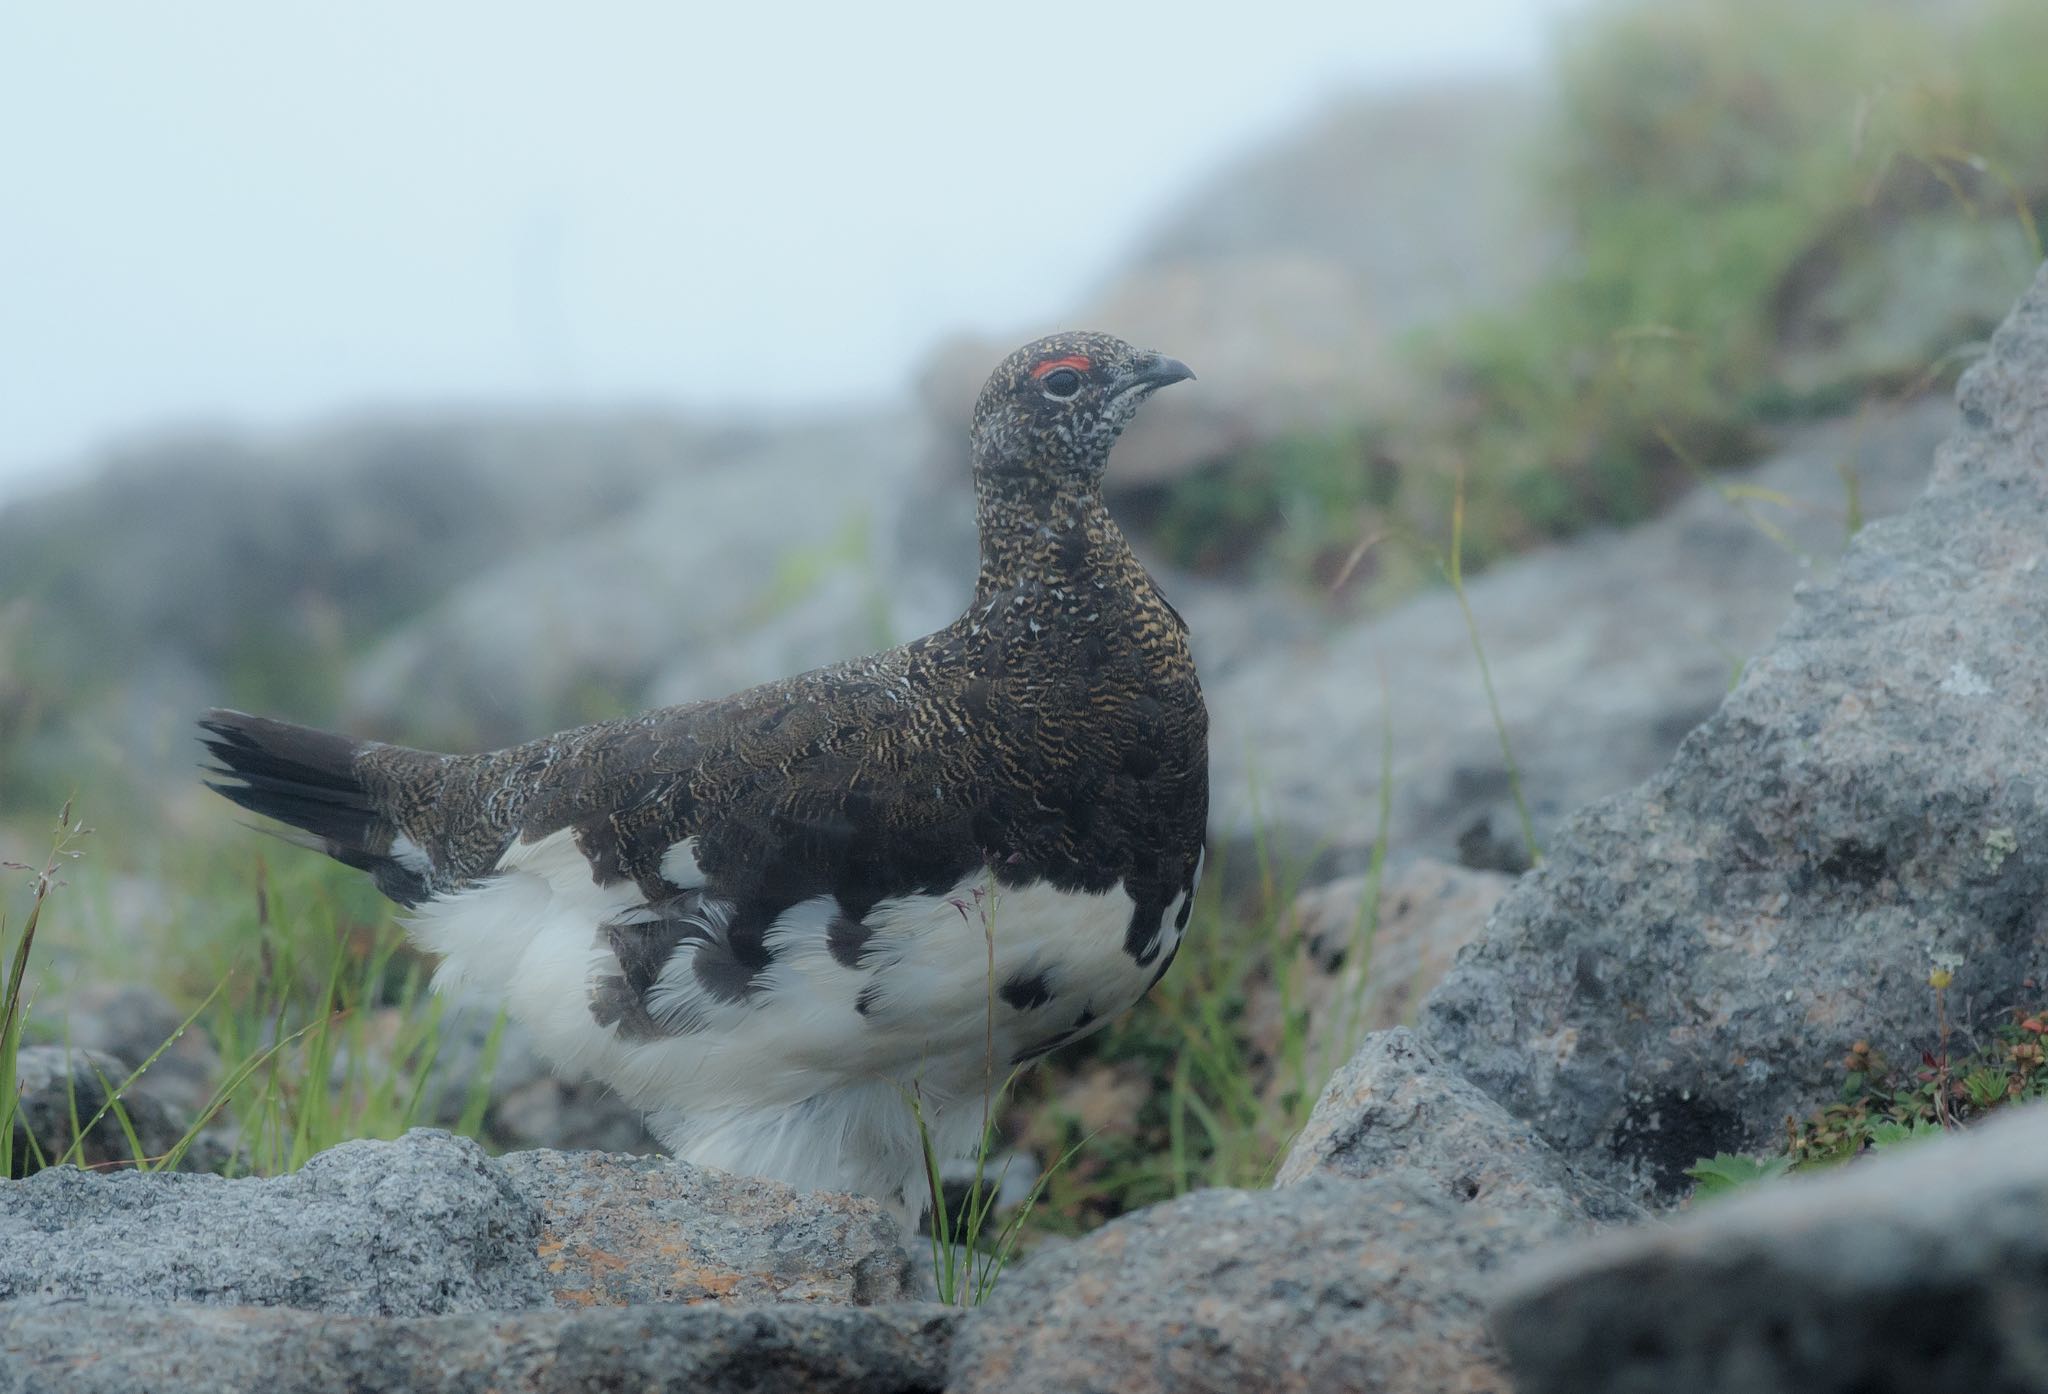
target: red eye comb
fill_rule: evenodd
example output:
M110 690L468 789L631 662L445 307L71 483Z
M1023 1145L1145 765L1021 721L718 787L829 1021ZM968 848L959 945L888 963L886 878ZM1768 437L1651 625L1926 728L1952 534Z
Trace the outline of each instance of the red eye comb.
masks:
M1089 357L1082 355L1071 355L1063 357L1047 360L1036 365L1031 369L1030 376L1035 380L1040 380L1059 369L1066 368L1085 374L1092 368L1092 362Z

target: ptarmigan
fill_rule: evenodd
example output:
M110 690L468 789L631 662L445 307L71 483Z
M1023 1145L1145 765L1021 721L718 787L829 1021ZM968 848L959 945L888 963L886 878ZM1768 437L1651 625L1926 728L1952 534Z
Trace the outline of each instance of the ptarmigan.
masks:
M369 742L221 709L202 719L224 796L299 830L301 840L370 875L385 894L409 908L413 940L442 959L437 983L485 991L529 1027L558 1067L603 1081L646 1112L653 1132L681 1159L811 1187L867 1193L916 1216L928 1191L913 1092L942 1157L974 1147L988 1095L1018 1065L1087 1034L1134 1004L1166 971L1185 931L1201 865L1207 806L1207 718L1182 619L1160 594L1104 506L1101 481L1113 442L1151 392L1193 376L1184 364L1102 334L1071 333L1029 343L998 366L976 400L971 433L981 561L972 602L956 622L914 643L712 700L583 727L490 754L446 755Z

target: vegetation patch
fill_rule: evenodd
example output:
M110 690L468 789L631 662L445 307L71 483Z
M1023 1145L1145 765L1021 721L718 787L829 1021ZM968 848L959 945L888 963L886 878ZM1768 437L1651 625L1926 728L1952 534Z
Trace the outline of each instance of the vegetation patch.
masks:
M1541 196L1570 235L1563 264L1518 303L1442 326L1406 347L1413 368L1440 391L1421 395L1412 416L1373 423L1370 451L1357 433L1269 445L1176 485L1155 514L1158 544L1184 566L1243 571L1248 560L1303 581L1328 583L1333 562L1365 535L1442 539L1458 479L1468 491L1470 560L1476 566L1548 538L1645 515L1685 485L1694 470L1753 459L1771 423L1938 387L1950 380L2040 263L2048 200L2048 85L2038 81L2039 54L2048 51L2048 7L2026 0L1966 7L1870 5L1860 0L1633 0L1605 5L1567 31L1553 73L1556 116L1532 148ZM1353 577L1370 599L1402 595L1431 573L1385 554Z
M2048 1002L2015 1008L1977 1042L1958 1044L1945 1014L1949 970L1938 966L1930 977L1937 1003L1938 1039L1909 1061L1891 1061L1866 1040L1855 1041L1841 1060L1843 1077L1838 1098L1805 1117L1788 1119L1781 1149L1764 1156L1722 1154L1701 1160L1687 1171L1697 1184L1693 1195L1703 1199L1792 1172L1829 1167L1909 1142L1942 1135L2010 1105L2047 1097Z

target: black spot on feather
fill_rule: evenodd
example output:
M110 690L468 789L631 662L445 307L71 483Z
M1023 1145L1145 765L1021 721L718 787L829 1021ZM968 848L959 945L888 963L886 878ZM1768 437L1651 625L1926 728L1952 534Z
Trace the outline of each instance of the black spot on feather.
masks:
M1042 971L1028 975L1020 971L1008 979L998 990L1003 1001L1016 1010L1032 1010L1042 1007L1053 1000L1047 973Z
M718 933L707 936L696 946L691 967L705 993L715 1000L726 1003L745 1002L757 988L759 975L774 962L774 955L765 942L765 933L781 910L755 909L738 914Z
M1149 966L1158 954L1165 907L1163 903L1153 899L1141 899L1135 906L1125 935L1124 950L1139 967Z
M851 970L859 969L874 931L859 919L842 912L834 916L826 930L827 947L833 959L842 966Z
M621 1037L630 1041L652 1040L676 1033L657 1024L647 1013L642 995L630 986L622 975L604 975L592 983L589 1005L593 1020L601 1027L615 1027Z

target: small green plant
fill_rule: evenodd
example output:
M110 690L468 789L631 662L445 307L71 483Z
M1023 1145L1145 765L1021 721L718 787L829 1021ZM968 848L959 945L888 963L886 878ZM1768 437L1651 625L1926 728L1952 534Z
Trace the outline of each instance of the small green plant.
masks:
M985 1301L1014 1257L1032 1216L1052 1177L1071 1160L1078 1143L1041 1172L1027 1196L1005 1213L998 1213L1004 1175L989 1176L989 1162L999 1136L992 1098L987 1102L983 1125L974 1155L974 1172L958 1210L949 1204L943 1177L943 1164L931 1137L920 1095L913 1089L909 1098L924 1153L928 1191L930 1240L935 1286L941 1303L975 1307ZM999 1093L1007 1097L1015 1080L1013 1072Z
M1907 1065L1896 1065L1864 1039L1853 1043L1841 1061L1843 1079L1838 1097L1805 1117L1788 1119L1782 1150L1765 1159L1724 1154L1699 1161L1687 1173L1699 1184L1694 1194L1703 1198L1791 1172L1838 1165L1872 1153L1938 1136L2012 1104L2048 1097L2048 1069L2044 1069L2044 1041L2048 1041L2048 1009L2016 1008L1978 1042L1959 1051L1946 1011L1951 969L1938 965L1928 978L1935 1000L1936 1040Z
M394 1138L426 1117L435 1065L443 1048L444 1003L429 993L430 968L406 943L402 932L381 905L361 919L325 887L332 874L315 863L281 886L262 859L256 863L250 917L235 965L224 976L223 1006L208 1022L222 1057L243 1062L231 1073L213 1110L231 1123L236 1139L230 1169L269 1174L295 1169L319 1151L353 1138ZM481 1128L504 1021L501 1013L484 1042L476 1072L468 1082L457 1130L473 1135Z
M176 844L157 848L166 866L186 871L167 893L166 923L134 938L156 941L141 959L124 947L117 961L100 961L115 945L79 945L78 971L116 977L142 974L191 1005L182 1023L131 1072L98 1080L89 1102L75 1078L62 1138L31 1138L18 1124L16 1054L29 1019L29 958L52 891L67 885L87 903L106 899L109 873L87 865L75 884L59 874L76 863L84 833L66 807L51 857L31 875L27 917L17 937L0 928L5 964L0 1000L0 1175L64 1163L87 1165L89 1138L96 1158L148 1170L184 1167L199 1147L207 1165L231 1173L282 1173L334 1143L360 1137L395 1137L418 1122L442 1120L471 1136L482 1130L505 1021L502 1012L471 1050L474 1064L457 1101L433 1098L434 1068L445 1044L443 1004L428 996L428 964L410 949L388 910L339 868L293 856L278 875L262 855L228 861ZM120 1100L181 1036L204 1032L224 1063L215 1091L174 1145L156 1156L145 1151ZM68 1030L41 1029L42 1038L69 1045ZM127 1141L126 1151L99 1135L110 1128Z
M992 869L983 886L976 888L971 901L955 901L963 919L979 918L985 946L985 978L982 1109L972 1177L958 1213L947 1201L942 1160L931 1136L921 1090L913 1085L907 1095L924 1157L930 1220L930 1238L935 1285L940 1300L948 1305L975 1306L984 1301L1013 1257L1031 1216L1051 1177L1071 1159L1073 1148L1040 1173L1027 1197L1005 1215L997 1215L1004 1176L989 1177L987 1166L998 1136L998 1105L1012 1092L1018 1073L1013 1069L998 1086L995 1078L996 928L1000 891Z
M1712 1198L1760 1181L1773 1179L1788 1172L1793 1164L1790 1157L1758 1158L1740 1154L1723 1153L1698 1161L1685 1173L1696 1182L1695 1196L1703 1199Z
M1463 477L1460 472L1455 488L1452 519L1452 536L1449 557L1442 569L1458 601L1478 667L1493 724L1497 735L1530 866L1540 864L1541 855L1508 732L1500 707L1487 658L1463 580L1465 493Z
M28 967L45 904L53 892L65 884L61 873L83 854L77 844L92 831L73 819L72 804L67 801L59 812L49 854L38 868L10 862L0 864L0 869L30 873L29 903L21 928L10 945L4 915L0 913L0 963L5 963L5 979L0 981L0 1178L17 1175L16 1135L20 1116L18 1053L30 1009ZM33 1150L37 1143L25 1131L21 1144ZM74 1104L73 1137L78 1136Z

